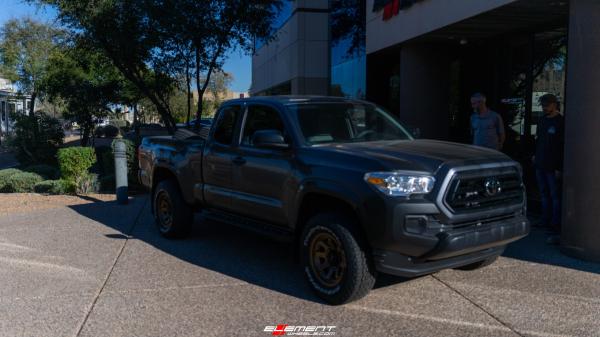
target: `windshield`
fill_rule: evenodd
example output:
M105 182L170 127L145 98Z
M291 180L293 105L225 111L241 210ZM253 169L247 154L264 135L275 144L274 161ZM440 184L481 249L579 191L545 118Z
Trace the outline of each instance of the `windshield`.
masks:
M411 140L412 138L409 134L393 116L374 105L351 102L320 102L314 103L291 104L287 107L296 114L300 128L306 142L311 145L330 143L366 142L388 140Z

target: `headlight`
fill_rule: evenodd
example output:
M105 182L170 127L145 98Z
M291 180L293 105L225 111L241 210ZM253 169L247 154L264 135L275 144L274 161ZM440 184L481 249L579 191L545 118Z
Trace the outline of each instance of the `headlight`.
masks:
M387 195L392 196L409 196L415 194L426 194L432 191L435 181L434 177L423 174L408 172L372 172L364 175L365 181Z

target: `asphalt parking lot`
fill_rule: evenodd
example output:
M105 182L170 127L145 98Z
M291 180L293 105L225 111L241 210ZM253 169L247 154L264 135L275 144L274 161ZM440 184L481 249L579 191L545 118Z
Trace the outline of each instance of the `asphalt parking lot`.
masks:
M557 249L544 244L544 233L538 232L509 248L504 257L490 267L472 272L450 270L411 280L383 276L368 297L348 305L335 307L324 304L312 295L294 261L291 248L221 224L198 220L191 237L185 240L171 241L161 238L153 225L146 197L137 197L127 206L120 206L113 202L100 202L19 212L0 213L0 336L270 336L265 327L281 324L334 326L337 336L600 336L600 265L582 262L562 256Z

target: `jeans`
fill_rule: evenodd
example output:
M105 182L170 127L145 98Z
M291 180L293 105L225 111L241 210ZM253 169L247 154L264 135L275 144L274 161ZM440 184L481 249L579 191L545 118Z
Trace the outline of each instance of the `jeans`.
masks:
M537 168L536 171L536 175L541 196L542 212L542 225L556 227L555 229L560 230L558 227L561 221L561 201L558 183L555 171L549 171Z

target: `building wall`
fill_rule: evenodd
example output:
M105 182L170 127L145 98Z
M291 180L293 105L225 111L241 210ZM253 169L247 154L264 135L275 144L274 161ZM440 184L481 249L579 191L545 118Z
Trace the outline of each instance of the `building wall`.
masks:
M324 95L328 93L329 79L329 57L328 0L296 0L293 5L293 14L277 32L273 40L258 49L252 59L252 78L251 95L262 94L277 86L289 84L289 94L319 94Z
M400 97L399 118L407 125L420 129L422 138L438 139L447 140L449 135L449 70L448 61L438 47L426 44L412 45L403 45L400 54Z
M388 20L383 20L382 11L372 12L374 0L367 0L367 37L366 52L370 53L398 44L443 27L493 9L517 1L514 0L423 0L404 10L399 11L397 15Z

